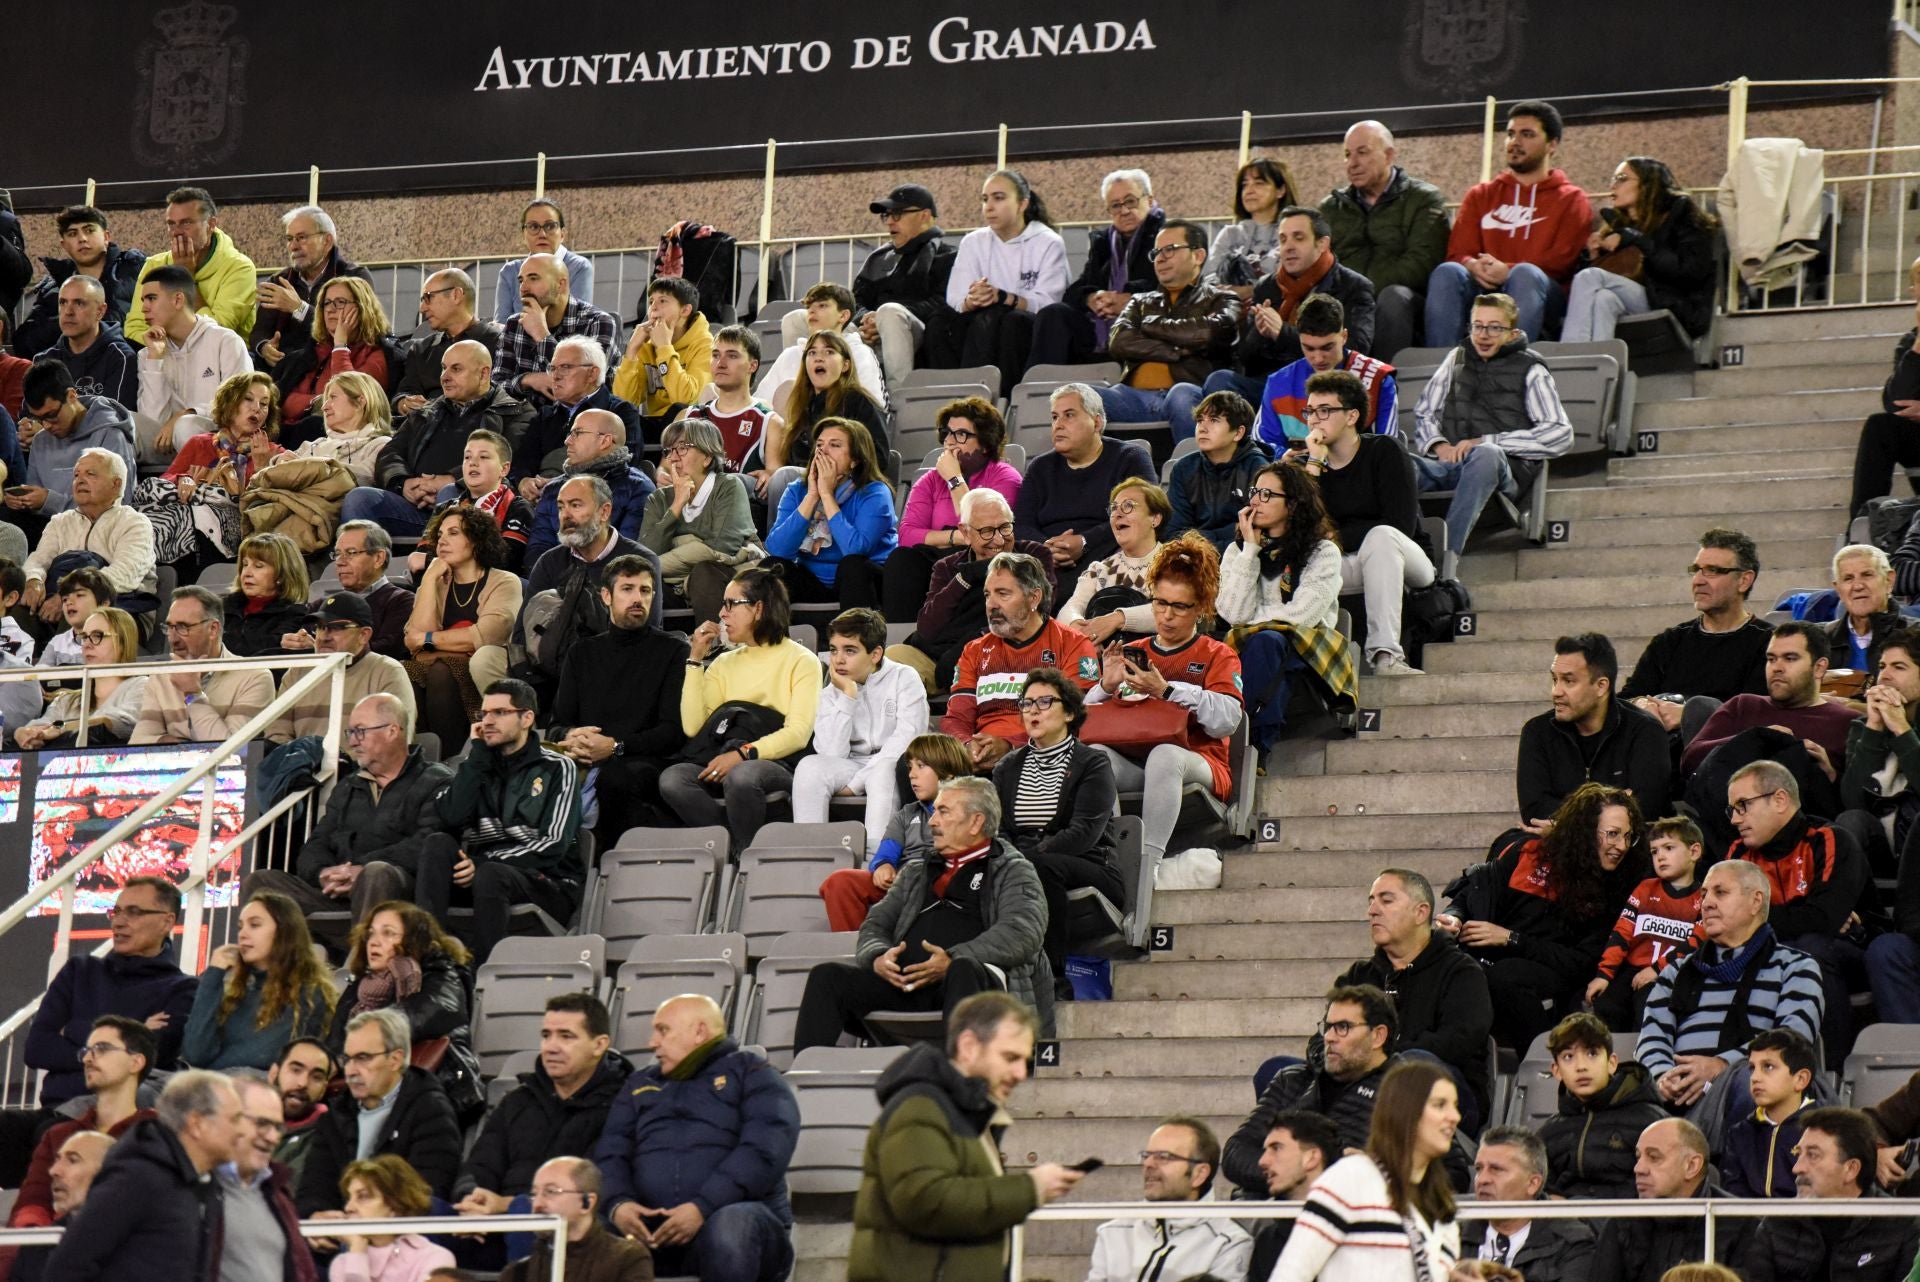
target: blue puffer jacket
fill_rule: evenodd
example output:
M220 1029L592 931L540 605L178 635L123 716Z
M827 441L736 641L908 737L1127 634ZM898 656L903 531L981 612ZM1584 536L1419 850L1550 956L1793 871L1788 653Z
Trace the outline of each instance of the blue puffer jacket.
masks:
M709 1219L720 1207L753 1200L765 1204L785 1225L793 1222L785 1177L796 1143L799 1124L797 1101L781 1074L758 1055L743 1052L730 1037L690 1054L669 1078L656 1063L631 1075L613 1104L595 1154L603 1179L601 1206L608 1221L621 1204L634 1200L648 1207L671 1208L690 1201Z

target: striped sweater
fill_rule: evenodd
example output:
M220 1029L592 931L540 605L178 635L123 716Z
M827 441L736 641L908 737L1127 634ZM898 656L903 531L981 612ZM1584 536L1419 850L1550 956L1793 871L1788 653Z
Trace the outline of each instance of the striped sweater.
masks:
M1654 1078L1674 1067L1680 1055L1716 1056L1736 1067L1745 1057L1745 1037L1731 1037L1726 1029L1728 1011L1739 986L1738 978L1724 982L1708 977L1701 986L1697 1006L1682 1025L1673 1003L1674 989L1684 967L1718 966L1730 959L1720 946L1709 943L1682 960L1668 962L1650 988L1635 1056ZM1789 1026L1817 1045L1825 998L1819 966L1810 956L1774 940L1770 955L1758 963L1745 1018L1753 1031Z
M1341 1159L1311 1186L1285 1249L1269 1278L1273 1282L1417 1282L1413 1250L1425 1252L1428 1276L1439 1282L1447 1278L1460 1254L1460 1232L1455 1220L1431 1225L1415 1211L1404 1217L1391 1206L1384 1174L1370 1155L1357 1154Z

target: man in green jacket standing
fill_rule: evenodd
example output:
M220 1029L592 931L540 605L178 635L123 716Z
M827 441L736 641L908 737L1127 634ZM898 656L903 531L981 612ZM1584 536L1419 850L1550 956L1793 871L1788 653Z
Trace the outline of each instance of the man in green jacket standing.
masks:
M1013 1089L1025 1079L1039 1023L1033 1011L1009 993L984 991L962 1001L949 1016L945 1056L927 1044L917 1045L881 1075L876 1090L884 1110L869 1132L863 1159L863 1177L854 1208L854 1235L848 1263L848 1282L997 1282L1005 1276L1010 1256L1009 1231L1037 1208L1064 1195L1083 1178L1083 1171L1046 1162L1021 1173L1005 1173L997 1147L1010 1119L1004 1108Z
M1390 363L1399 351L1417 343L1427 279L1445 256L1450 230L1444 195L1432 184L1413 178L1395 164L1396 152L1392 133L1379 121L1365 120L1351 126L1344 138L1344 159L1349 186L1331 191L1319 206L1332 228L1332 250L1340 263L1367 276L1375 289L1376 313L1371 355Z

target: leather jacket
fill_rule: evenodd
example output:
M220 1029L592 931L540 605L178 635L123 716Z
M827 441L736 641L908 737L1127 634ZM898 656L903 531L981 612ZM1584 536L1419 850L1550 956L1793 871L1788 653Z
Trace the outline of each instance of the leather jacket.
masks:
M1171 299L1163 288L1135 294L1112 326L1108 339L1108 353L1132 368L1144 362L1157 361L1170 365L1175 382L1201 383L1216 369L1229 364L1241 317L1242 302L1229 288L1199 280Z

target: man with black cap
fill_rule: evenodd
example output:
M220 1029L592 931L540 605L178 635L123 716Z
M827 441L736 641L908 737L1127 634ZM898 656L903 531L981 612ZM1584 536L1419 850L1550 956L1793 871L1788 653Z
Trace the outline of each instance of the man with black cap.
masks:
M915 366L915 356L931 319L946 309L945 292L957 251L945 244L942 230L936 225L937 211L934 194L923 186L903 184L869 206L882 219L890 242L867 257L854 283L855 321L866 344L878 348L888 388L902 385Z
M307 616L315 650L319 654L343 653L351 656L343 678L340 708L341 750L346 751L346 725L351 711L360 700L374 693L392 694L405 709L405 741L411 741L416 709L412 683L401 663L372 651L373 615L367 600L355 592L342 591L326 595ZM330 680L311 689L267 731L270 742L284 743L301 736L326 734L332 686ZM304 669L290 669L280 683L281 694L306 673Z

